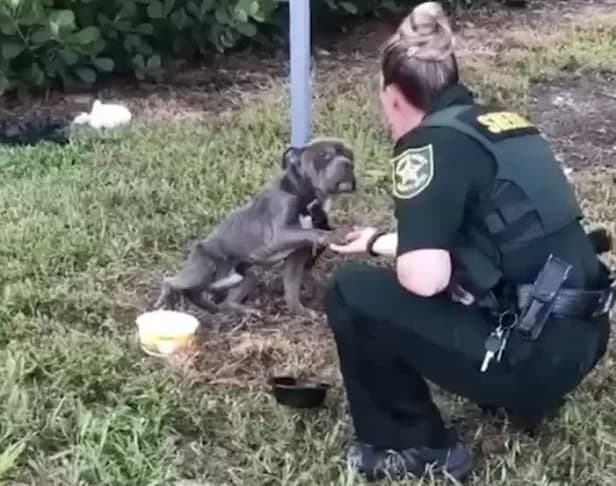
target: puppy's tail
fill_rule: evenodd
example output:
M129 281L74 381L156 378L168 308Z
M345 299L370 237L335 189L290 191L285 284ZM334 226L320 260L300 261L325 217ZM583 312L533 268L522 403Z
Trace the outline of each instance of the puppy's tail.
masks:
M197 243L192 249L188 257L181 270L175 276L163 278L161 289L161 293L159 298L155 305L158 308L165 307L174 309L181 295L185 297L197 306L202 308L207 311L212 313L218 310L217 306L204 298L203 293L215 279L217 269L216 263L203 249L201 244Z
M176 308L178 299L179 297L178 293L172 286L169 278L163 278L161 286L160 294L156 302L153 306L155 310L166 308L173 310Z

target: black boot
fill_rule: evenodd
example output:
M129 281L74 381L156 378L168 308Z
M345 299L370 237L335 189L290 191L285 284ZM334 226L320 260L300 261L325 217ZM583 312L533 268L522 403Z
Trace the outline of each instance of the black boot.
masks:
M378 480L386 478L401 478L408 475L421 478L430 468L434 473L446 474L462 482L472 471L474 466L472 454L458 438L453 430L449 430L447 446L440 449L421 447L398 450L378 449L368 444L357 442L351 445L348 451L347 458L351 466L370 480Z

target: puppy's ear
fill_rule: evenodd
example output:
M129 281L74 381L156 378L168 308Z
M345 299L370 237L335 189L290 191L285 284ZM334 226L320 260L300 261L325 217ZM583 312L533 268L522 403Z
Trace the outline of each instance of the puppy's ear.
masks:
M300 160L301 151L299 148L291 146L286 149L283 154L282 159L282 169L285 170L291 165L295 165L299 164Z

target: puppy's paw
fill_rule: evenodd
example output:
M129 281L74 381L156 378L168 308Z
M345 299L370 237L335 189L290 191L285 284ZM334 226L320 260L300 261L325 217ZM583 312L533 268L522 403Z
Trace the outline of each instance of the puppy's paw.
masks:
M178 306L180 300L178 296L173 294L170 290L162 293L157 300L153 305L153 310L175 310Z
M278 295L283 295L284 293L284 285L282 279L275 279L268 285L268 289L267 290L273 294Z
M318 230L317 237L315 242L317 247L318 246L326 246L330 243L333 233L332 231L320 230Z
M248 307L241 311L244 315L248 315L258 319L262 319L265 317L263 312L257 309Z
M307 297L310 299L314 299L319 297L324 292L325 288L324 284L313 275L310 275L305 278L304 285Z
M344 238L336 231L322 231L319 238L318 246L323 247L327 247L331 244L344 244Z
M295 306L291 309L291 313L298 317L302 317L314 321L319 320L320 316L318 312L313 309L307 308L302 305L298 305L300 306Z
M263 313L259 310L255 308L241 304L233 302L227 302L220 305L220 308L225 311L238 313L240 314L253 316L259 318L263 318Z

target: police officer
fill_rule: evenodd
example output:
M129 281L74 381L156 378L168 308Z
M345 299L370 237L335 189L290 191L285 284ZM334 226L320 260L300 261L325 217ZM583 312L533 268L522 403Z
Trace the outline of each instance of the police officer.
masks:
M381 104L395 143L391 174L397 231L389 234L376 228L359 228L347 235L344 244L330 246L337 253L391 257L394 270L361 263L350 264L337 270L326 293L326 313L333 332L356 436L347 453L352 465L369 477L421 475L427 466L462 480L473 470L473 457L453 429L446 427L430 395L426 380L485 407L503 408L524 424L535 424L560 407L564 396L574 390L604 354L609 336L610 277L580 223L581 211L568 181L538 129L518 113L477 105L468 89L459 80L450 24L438 2L418 4L383 48L381 66L382 81Z

